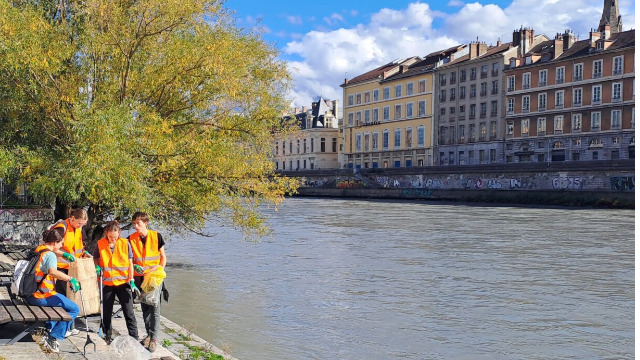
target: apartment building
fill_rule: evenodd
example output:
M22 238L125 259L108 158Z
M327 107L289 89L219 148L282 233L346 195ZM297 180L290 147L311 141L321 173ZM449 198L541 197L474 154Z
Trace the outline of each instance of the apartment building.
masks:
M279 133L274 135L273 160L278 171L295 171L329 169L340 169L339 152L341 141L338 124L342 116L338 100L329 101L324 99L320 96L319 100L312 103L311 109L306 107L295 108L292 114L286 114L283 118L283 122L292 124L297 129Z
M507 81L506 102L506 135L505 148L506 162L534 162L622 159L635 158L635 99L634 46L635 30L621 32L621 20L618 14L616 2L607 0L599 29L590 32L588 39L578 41L572 32L568 30L552 39L539 44L521 57L512 57L504 75Z
M344 124L342 128L344 139L344 162L343 167L355 169L424 166L433 165L433 71L437 62L457 51L458 47L427 55L423 58L417 56L393 61L351 79L346 79L342 85L344 97Z

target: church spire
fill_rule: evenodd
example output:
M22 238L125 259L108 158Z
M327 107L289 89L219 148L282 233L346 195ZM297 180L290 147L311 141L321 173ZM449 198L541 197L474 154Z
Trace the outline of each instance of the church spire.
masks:
M622 20L619 14L619 9L617 0L604 0L604 4L602 16L599 24L598 31L603 32L605 25L609 25L611 30L611 34L617 33L622 31Z

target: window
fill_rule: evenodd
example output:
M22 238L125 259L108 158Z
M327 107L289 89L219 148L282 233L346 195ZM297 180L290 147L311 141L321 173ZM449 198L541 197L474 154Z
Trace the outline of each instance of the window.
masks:
M459 91L460 97L461 100L466 98L466 88L465 86L461 86Z
M364 92L364 102L367 103L371 102L370 96L371 94L370 92L366 92L365 94Z
M602 60L597 60L593 61L593 78L598 78L602 77Z
M450 91L450 101L454 101L456 98L456 90L455 88L451 88Z
M515 89L515 76L512 75L507 78L507 87L508 87L507 91L514 91Z
M565 68L563 67L556 67L556 83L559 84L564 83L565 73Z
M460 82L465 82L466 80L466 69L462 69L461 71L460 69Z
M406 84L406 96L413 95L414 89L414 83L412 82L410 82Z
M522 88L524 89L528 89L530 88L531 80L531 73L524 73L523 76L523 81Z
M491 116L493 117L497 116L498 110L498 102L494 100L494 101L491 102Z
M390 97L390 89L389 87L385 87L384 89L383 87L383 100L388 100Z
M572 119L572 130L575 131L581 131L582 127L582 115L580 114L573 114Z
M486 118L487 110L487 104L488 103L484 102L480 104L480 118Z
M361 152L362 148L362 135L361 133L357 133L356 136L356 152Z
M292 140L289 144L289 154L293 154L293 142Z
M538 134L545 134L546 132L546 118L544 117L542 117L537 119L537 128Z
M574 65L574 73L573 75L574 81L581 81L583 78L583 63L579 63Z
M389 145L389 134L388 130L385 129L383 132L383 149L388 149Z
M598 151L593 151L592 154L592 159L594 160L598 160Z
M481 78L486 78L488 75L488 65L482 65L481 68Z
M447 129L445 126L441 126L439 130L439 143L441 144L445 144L446 142L446 135Z
M573 106L582 106L582 88L576 88L574 89L573 98Z
M613 58L613 75L619 75L623 73L623 58L622 56L618 56Z
M562 132L563 130L563 115L559 115L554 117L554 131L558 132Z
M418 136L417 143L418 141L417 145L420 146L425 146L425 128L424 126L420 126L418 127L417 138Z
M394 114L394 119L397 120L401 118L401 104L397 104L395 105Z
M497 123L496 121L492 121L490 127L490 133L491 139L496 139L497 137Z
M620 137L613 137L612 140L612 144L620 144Z
M481 85L481 89L480 96L486 96L487 94L487 84L486 82L482 82Z
M494 81L492 81L492 89L491 94L494 95L498 94L498 81L496 80Z
M402 85L395 85L395 97L397 98L402 96Z
M419 90L417 90L421 93L427 92L426 91L426 80L420 80L418 83Z
M539 80L538 86L542 87L547 85L547 71L546 69L544 70L539 70L539 75L538 82Z
M485 141L486 139L486 123L480 123L480 141Z
M528 119L522 119L521 122L521 136L528 136L529 134L529 130L530 120Z
M441 108L440 111L440 115L442 115L442 116L446 115L446 108Z
M507 124L507 135L513 135L514 133L514 121L508 121Z
M616 160L620 158L619 150L615 149L617 150L612 150L611 153L611 158L612 160Z
M469 119L475 119L476 109L476 104L471 104L470 107Z
M555 141L553 144L553 148L556 149L564 149L564 143L561 141Z
M525 113L529 112L530 110L530 96L528 95L524 95L526 96L522 96L522 112Z
M367 152L369 151L369 143L370 135L368 132L364 134L364 151Z
M390 108L388 106L384 106L386 107L383 107L383 119L384 121L388 121L390 118Z
M350 106L354 105L354 97L353 95L349 95L348 98L348 105Z
M613 83L612 86L612 102L618 102L622 100L622 83Z
M596 85L592 86L592 105L600 104L602 100L601 98L602 92L602 85Z
M372 135L372 150L374 151L378 150L378 140L379 134L378 132L374 132Z
M370 111L371 110L367 109L365 110L364 111L364 124L367 125L370 123Z
M564 107L564 91L562 90L560 90L555 92L555 107L556 109L560 109Z
M337 152L337 138L332 138L332 152Z
M408 118L412 118L414 116L413 113L413 103L407 103L406 106L406 117Z
M497 162L496 153L496 149L490 149L490 162L493 163Z
M476 69L475 67L470 69L470 80L476 80Z
M582 142L581 143L581 138L573 138L573 146L581 146Z
M459 108L459 112L461 115L465 113L465 105L461 105Z
M442 86L446 86L446 75L444 74L440 74L439 77L440 85Z
M311 138L310 140L311 150L310 148L311 152L314 152L314 138Z
M452 115L456 114L455 113L456 108L454 107L449 107L449 113Z
M450 126L449 133L450 137L449 139L449 143L451 144L455 143L455 130L454 126Z
M356 94L356 104L361 104L362 100L362 94Z
M474 99L476 96L476 84L472 84L471 86L470 84L470 99Z
M611 128L614 129L619 129L621 126L621 110L612 110L611 115Z
M486 159L485 150L479 150L479 160L480 164L484 164L486 161Z
M546 93L540 93L538 96L538 111L544 111L546 110L546 106L547 98Z
M405 148L411 148L413 147L412 134L412 128L406 128L405 133Z
M492 76L497 76L498 74L499 69L499 65L496 61L496 63L492 63Z
M591 115L591 128L593 132L593 130L597 130L599 131L601 127L601 113L599 112L592 112Z
M474 150L469 150L468 153L468 163L471 165L475 164L474 155Z
M418 114L418 116L425 116L426 114L426 101L424 100L422 100L418 102L419 109Z
M303 139L303 153L307 153L307 139L305 139L307 138Z
M439 97L440 102L445 102L446 100L446 90L441 90L440 93L440 99Z
M459 125L458 135L460 138L461 142L463 142L465 137L465 125Z
M400 148L401 144L401 131L400 129L396 129L394 133L394 145L396 149Z
M374 108L372 111L372 122L374 123L378 123L379 121L379 108Z
M455 84L456 82L456 77L457 73L455 71L450 73L450 84Z
M362 124L362 114L359 110L357 113L356 111L356 118L355 120L356 126L361 126Z
M475 124L470 124L469 127L469 140L472 142L476 141L475 140Z
M507 114L512 114L514 113L514 109L515 99L513 98L508 98L507 101Z

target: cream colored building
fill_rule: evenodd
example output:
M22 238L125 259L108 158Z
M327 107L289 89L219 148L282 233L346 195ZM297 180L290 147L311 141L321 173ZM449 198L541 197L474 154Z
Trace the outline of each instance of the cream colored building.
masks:
M329 101L321 98L317 101L312 103L312 108L295 109L291 115L285 116L286 121L295 118L296 125L301 129L283 134L276 134L274 141L273 160L278 171L302 171L341 168L338 156L338 151L342 142L338 127L341 111L337 100Z

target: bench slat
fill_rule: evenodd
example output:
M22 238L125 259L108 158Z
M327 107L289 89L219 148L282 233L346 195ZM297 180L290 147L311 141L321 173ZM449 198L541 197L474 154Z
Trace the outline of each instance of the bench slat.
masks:
M50 320L54 321L58 321L62 320L62 317L55 311L53 307L43 306L39 307L45 312L50 319Z
M25 304L33 313L38 320L44 320L42 321L50 320L49 316L41 309L41 307L33 305Z
M6 310L1 304L0 307L0 324L4 324L10 322L11 320L11 318L9 314Z
M74 319L62 308L60 307L53 307L53 308L59 315L63 322L64 321L70 321Z
M34 315L30 310L22 301L22 300L15 299L11 301L13 302L13 303L16 307L23 317L25 322L31 322L36 321L36 317Z
M18 310L12 303L10 300L0 300L0 301L7 311L11 317L12 321L17 322L23 322L24 320L23 316L22 316Z

